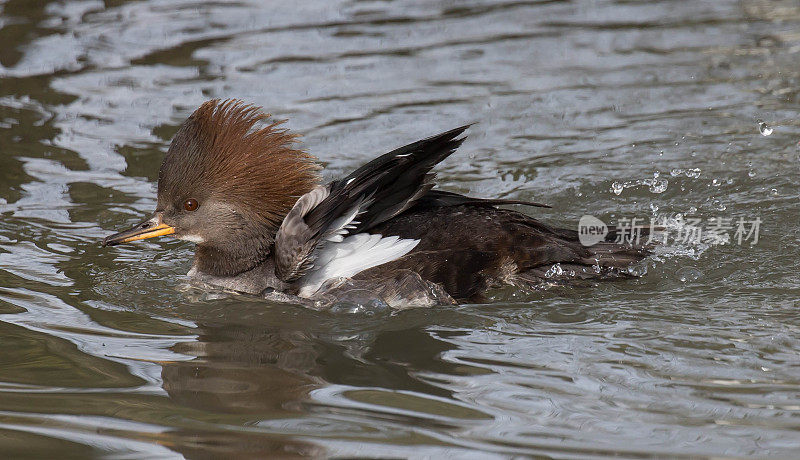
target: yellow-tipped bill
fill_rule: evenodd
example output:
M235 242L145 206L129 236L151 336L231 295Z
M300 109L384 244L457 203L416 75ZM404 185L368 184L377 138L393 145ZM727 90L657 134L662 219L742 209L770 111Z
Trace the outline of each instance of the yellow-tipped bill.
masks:
M161 215L157 214L150 219L137 225L130 229L107 237L103 241L103 246L111 246L161 236L173 234L176 229L166 224L161 221Z

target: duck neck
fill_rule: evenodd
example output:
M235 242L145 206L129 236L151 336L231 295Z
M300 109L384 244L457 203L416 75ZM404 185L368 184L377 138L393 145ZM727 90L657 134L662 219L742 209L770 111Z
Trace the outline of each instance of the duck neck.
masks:
M255 238L244 241L238 241L234 244L223 246L214 246L198 244L196 249L193 269L208 275L232 277L251 270L265 261L269 256L273 238Z

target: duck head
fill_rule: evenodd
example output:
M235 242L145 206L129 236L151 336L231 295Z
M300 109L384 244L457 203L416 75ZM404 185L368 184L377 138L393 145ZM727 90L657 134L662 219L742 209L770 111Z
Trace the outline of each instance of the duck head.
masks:
M319 167L312 156L296 148L296 136L283 129L259 108L236 100L211 100L199 107L181 126L173 139L159 171L157 207L151 217L130 229L105 238L102 244L111 246L166 235L196 243L195 267L202 272L219 276L231 276L253 268L267 257L281 222L298 198L317 185Z

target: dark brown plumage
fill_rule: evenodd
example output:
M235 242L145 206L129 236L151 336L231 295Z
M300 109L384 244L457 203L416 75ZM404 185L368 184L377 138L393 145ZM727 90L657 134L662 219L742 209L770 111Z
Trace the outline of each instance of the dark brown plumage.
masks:
M418 273L425 279L442 285L452 297L463 300L479 300L486 290L505 283L545 281L544 272L557 262L578 269L573 278L605 278L629 276L624 269L648 255L649 251L644 248L605 242L589 247L581 245L576 231L553 228L517 211L496 208L482 203L451 206L432 206L422 203L403 214L402 219L393 219L375 227L370 230L387 236L395 235L405 238L420 239L420 243L412 252L397 260L359 273L355 278L364 279L387 276L395 270L407 269Z

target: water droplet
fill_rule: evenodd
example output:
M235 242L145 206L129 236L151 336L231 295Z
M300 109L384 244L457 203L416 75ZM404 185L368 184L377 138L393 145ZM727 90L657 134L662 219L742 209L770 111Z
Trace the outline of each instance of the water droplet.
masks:
M658 205L654 203L650 203L650 208L652 212L654 215L658 212L659 208L659 206Z
M690 207L687 211L688 214L693 214L697 212L697 208L694 206L690 206Z
M653 173L653 177L656 179L660 176L660 172L656 171Z
M685 267L678 270L677 274L681 282L686 282L695 281L699 279L702 275L701 271L695 268L689 267Z
M679 176L679 175L683 174L684 170L676 168L675 168L670 171L670 175L674 177Z
M698 168L690 168L692 169L687 169L685 172L686 176L690 178L699 178L700 176L701 170Z
M751 178L756 176L756 172L754 170L750 170L748 173L748 176L751 177Z
M714 209L721 211L727 210L727 206L720 201L722 200L717 199L713 199L711 204Z
M770 135L773 133L773 129L768 126L764 121L760 120L758 120L758 126L760 134L765 137Z
M716 187L720 186L721 185L721 181L720 180L715 178L715 179L712 180L712 185Z
M545 272L545 277L550 278L554 277L555 276L560 276L564 274L564 270L563 269L558 262Z
M773 196L779 196L779 193L777 189L776 188L772 188L770 192L770 195Z
M628 267L627 270L628 273L633 276L639 277L643 276L647 274L647 264L635 264Z
M653 193L662 193L667 190L668 186L668 181L661 179L655 179L648 189Z
M620 182L614 181L611 186L611 190L614 194L619 195L621 194L624 189L624 187Z

